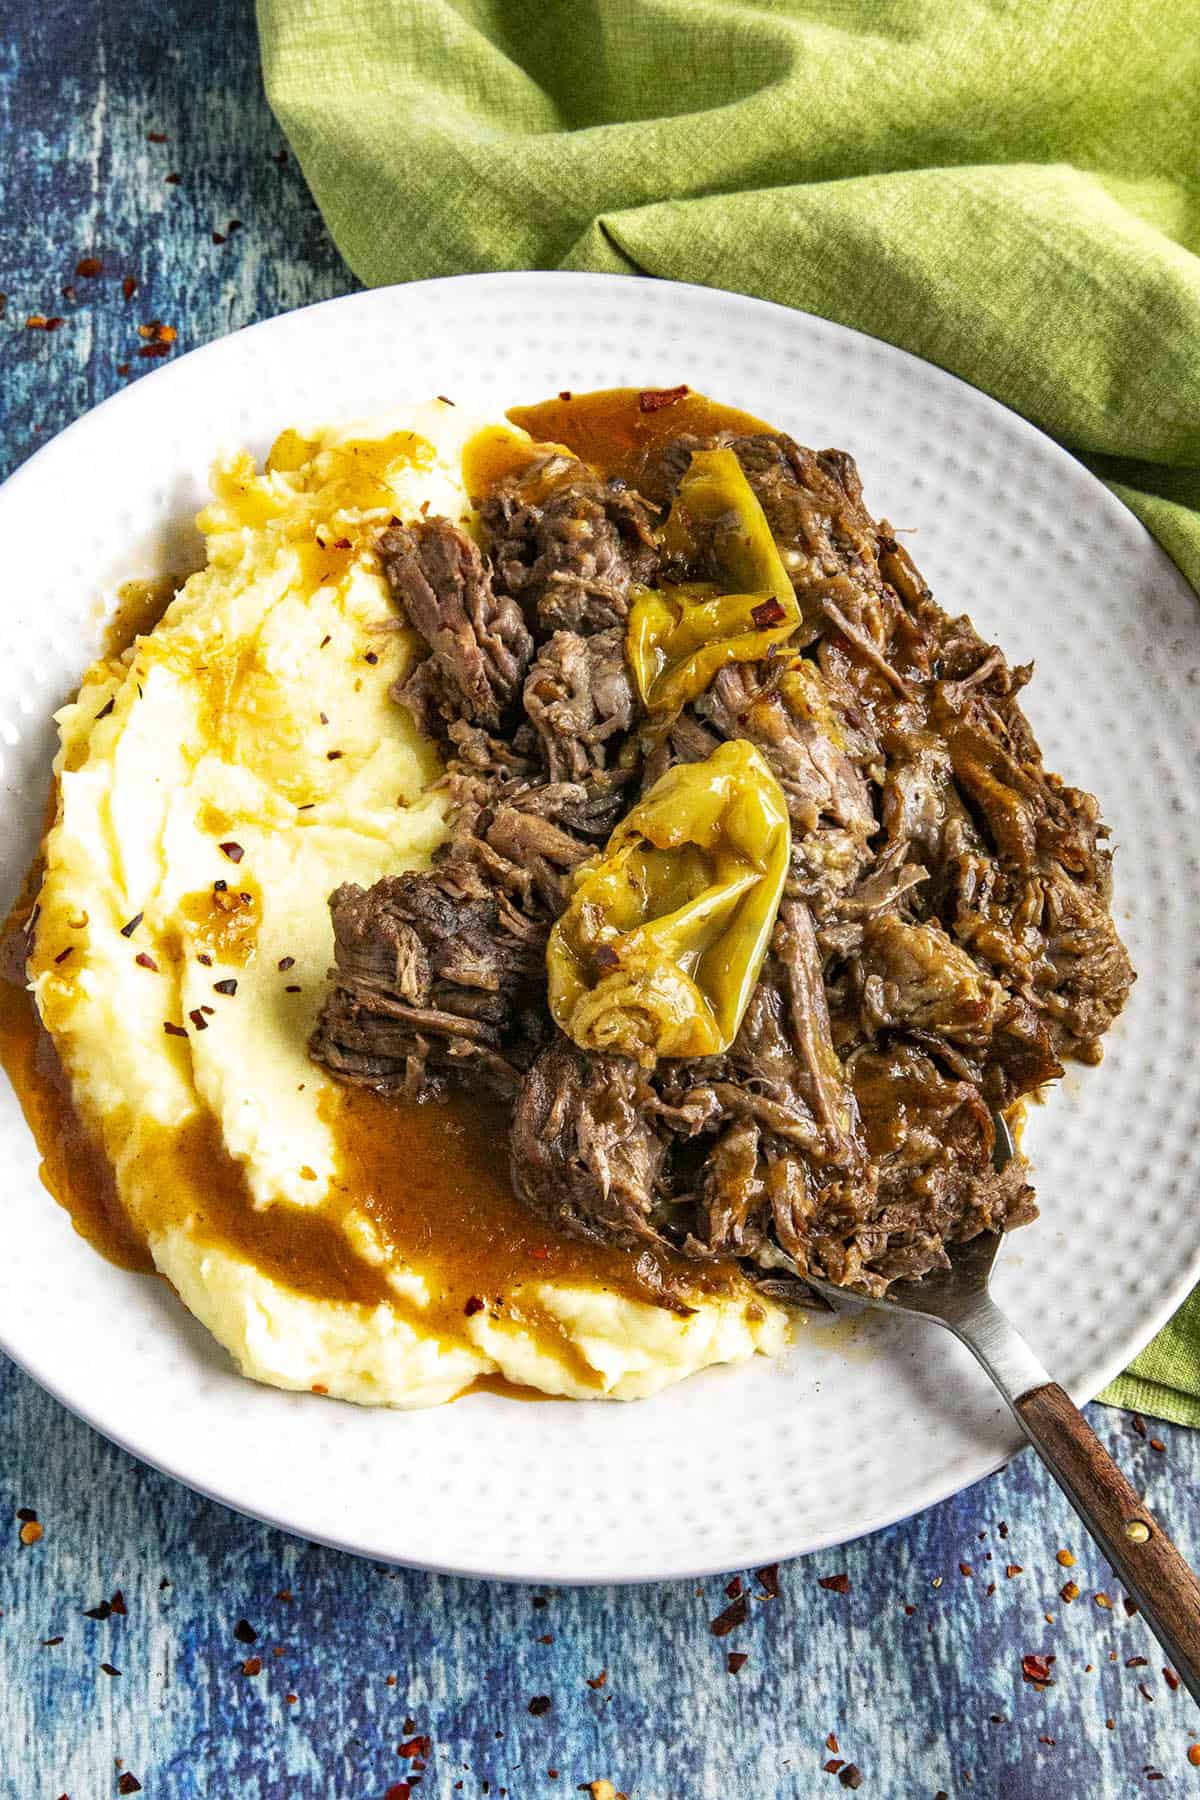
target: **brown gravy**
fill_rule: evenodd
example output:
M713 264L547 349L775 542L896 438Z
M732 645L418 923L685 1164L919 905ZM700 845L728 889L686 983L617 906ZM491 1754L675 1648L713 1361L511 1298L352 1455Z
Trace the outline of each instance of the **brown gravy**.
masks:
M754 417L689 390L668 404L644 410L643 397L660 391L623 388L576 395L568 394L533 405L509 409L508 418L540 440L561 443L595 467L602 474L636 482L647 451L670 439L685 434L704 436L726 431L753 433L773 429Z
M510 407L507 417L541 444L561 444L591 464L601 475L619 477L636 485L643 475L646 453L663 442L683 434L712 435L720 431L755 432L772 429L753 416L711 400L698 393L686 392L669 404L645 411L642 395L656 391L622 388L583 394L563 394L535 405ZM501 478L530 464L529 448L501 430L485 430L466 445L463 458L464 482L473 501L481 497Z
M465 1322L485 1307L496 1324L525 1329L566 1356L579 1380L598 1380L553 1315L539 1308L528 1290L547 1280L605 1290L663 1306L674 1282L705 1293L727 1291L737 1275L735 1264L692 1264L668 1252L640 1256L564 1238L536 1218L516 1200L507 1174L507 1109L473 1095L422 1105L346 1088L331 1102L328 1117L339 1152L339 1174L319 1212L281 1205L255 1209L241 1167L226 1151L214 1122L201 1116L178 1131L146 1138L137 1182L157 1226L188 1216L201 1239L245 1255L265 1274L305 1295L409 1310L376 1267L351 1249L342 1225L351 1212L365 1213L383 1245L424 1277L430 1298L419 1319L448 1337L465 1337ZM120 1203L110 1163L78 1117L64 1071L22 980L23 935L41 880L36 864L3 933L10 952L0 980L0 1062L10 1077L42 1155L42 1180L89 1243L121 1267L149 1271L150 1256ZM680 432L762 429L752 418L691 393L657 411L643 411L636 389L557 399L512 411L511 418L540 440L564 443L606 474L632 475L647 448ZM115 656L156 623L180 584L170 576L157 583L128 583L106 633L105 654ZM477 494L527 458L503 433L483 433L463 460L470 490ZM502 1392L524 1392L489 1379L481 1384ZM228 935L230 920L213 920Z
M118 589L116 606L105 622L101 653L105 659L117 659L140 636L147 635L158 623L188 577L182 574L168 574L157 578L132 580L123 583Z

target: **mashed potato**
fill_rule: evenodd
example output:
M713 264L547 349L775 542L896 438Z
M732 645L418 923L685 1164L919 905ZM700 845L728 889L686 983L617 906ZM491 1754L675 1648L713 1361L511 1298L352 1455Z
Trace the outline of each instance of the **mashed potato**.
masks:
M434 755L388 692L412 655L369 547L375 528L394 514L467 516L463 446L490 422L435 401L396 419L279 438L262 474L245 453L217 464L213 501L199 517L209 556L150 634L88 672L77 699L59 713L58 817L49 834L31 974L37 1006L63 1060L84 1122L103 1142L124 1208L177 1293L252 1378L369 1403L419 1407L445 1400L488 1373L559 1395L642 1397L709 1364L777 1350L785 1339L785 1313L745 1291L698 1294L689 1317L586 1282L527 1279L509 1301L448 1324L417 1246L392 1242L345 1186L339 1124L344 1095L306 1056L333 952L327 898L334 886L424 865L445 832ZM288 1236L329 1244L329 1280L289 1280ZM533 1331L521 1322L535 1315L555 1328Z

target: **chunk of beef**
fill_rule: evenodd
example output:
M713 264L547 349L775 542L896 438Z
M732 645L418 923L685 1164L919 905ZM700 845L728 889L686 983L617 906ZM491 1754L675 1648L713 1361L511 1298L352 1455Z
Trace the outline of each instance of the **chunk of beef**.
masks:
M515 783L456 772L448 779L453 802L450 840L434 858L438 868L469 871L469 878L504 894L543 926L561 911L568 897L572 872L595 848L566 823L574 812L588 813L589 790L581 784L533 784Z
M628 611L632 581L649 581L659 562L651 529L653 510L641 496L616 479L604 481L579 460L556 453L500 482L480 508L480 520L501 585L535 613L542 632L564 629L586 635L622 624Z
M864 923L861 950L855 966L863 1024L869 1033L916 1027L970 1048L985 1048L1004 1006L1005 994L999 983L985 976L974 960L937 925L910 922L886 912Z
M637 703L625 658L623 629L615 628L583 637L574 632L556 631L541 648L524 685L524 710L537 731L551 782L579 782L604 769L633 725Z
M335 943L334 986L311 1040L310 1053L341 1080L418 1097L438 1091L452 1074L511 1095L530 1056L529 1025L544 977L545 933L481 884L465 887L445 874L409 874L381 879L368 890L349 883L336 890L330 901Z
M695 710L725 738L746 738L761 750L786 797L794 832L799 835L812 831L823 818L865 840L878 829L869 789L860 771L837 740L842 736L815 666L806 662L791 668L769 664L733 664L721 670Z
M393 526L381 535L377 550L397 611L422 637L430 653L395 690L395 697L412 712L419 728L428 736L442 735L451 721L466 720L477 726L499 729L516 697L532 656L533 644L519 608L508 595L496 593L477 545L461 528L441 517L406 525Z
M886 1052L864 1051L852 1060L852 1077L867 1146L878 1173L878 1186L868 1213L857 1222L851 1241L843 1244L841 1232L813 1232L815 1254L826 1277L880 1294L893 1280L913 1280L935 1268L949 1266L945 1245L968 1239L985 1230L1008 1230L1037 1215L1025 1160L1017 1155L998 1173L992 1163L994 1132L989 1109L974 1084L944 1076L930 1057L915 1046L897 1045Z
M661 1241L657 1221L667 1144L653 1117L653 1097L645 1076L634 1061L586 1054L559 1033L525 1075L514 1111L510 1143L511 1172L515 1191L533 1211L567 1235L634 1248Z

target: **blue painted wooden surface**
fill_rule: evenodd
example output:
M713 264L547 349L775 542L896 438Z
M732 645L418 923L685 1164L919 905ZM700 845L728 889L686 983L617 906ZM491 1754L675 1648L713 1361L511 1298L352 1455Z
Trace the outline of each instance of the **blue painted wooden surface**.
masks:
M1162 1658L1048 1479L1030 1459L906 1525L783 1570L778 1600L752 1604L750 1623L718 1642L707 1625L725 1603L724 1581L549 1593L400 1573L302 1543L201 1500L114 1450L0 1360L0 1794L19 1800L105 1800L130 1770L151 1800L374 1800L417 1772L396 1746L428 1733L431 1754L414 1796L566 1794L602 1776L636 1800L761 1800L841 1792L826 1734L863 1773L863 1794L1043 1800L1150 1792L1200 1789L1186 1755L1200 1719L1162 1677ZM0 53L0 252L3 473L86 408L157 363L139 356L138 324L158 318L176 327L181 351L262 316L353 288L261 98L252 19L238 0L14 8ZM1194 1558L1200 1553L1200 1437L1152 1424L1163 1451L1136 1436L1126 1415L1093 1408L1094 1423ZM1020 1676L1024 1653L1053 1653L1055 1685L1039 1693ZM15 1512L35 1508L45 1536L24 1547ZM127 1613L93 1621L84 1612L121 1590ZM28 314L65 319L53 334L24 328ZM73 276L83 256L102 258L101 277ZM822 1590L819 1577L846 1572L849 1593ZM243 1617L259 1634L251 1646L233 1635ZM1058 1598L1068 1577L1082 1590L1071 1605ZM1061 1545L1079 1556L1069 1571L1054 1560ZM726 1669L730 1649L749 1657L736 1675Z

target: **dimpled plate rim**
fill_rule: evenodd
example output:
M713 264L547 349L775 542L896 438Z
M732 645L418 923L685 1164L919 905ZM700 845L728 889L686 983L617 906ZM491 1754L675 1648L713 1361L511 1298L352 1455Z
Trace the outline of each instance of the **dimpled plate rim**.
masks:
M1076 1400L1091 1398L1170 1315L1200 1272L1200 1224L1190 1123L1200 1111L1200 983L1188 912L1200 866L1196 770L1200 762L1200 617L1191 589L1134 518L1064 450L996 402L905 352L809 315L712 289L582 273L458 277L348 296L262 323L183 357L108 400L43 448L0 491L6 558L5 660L0 679L0 805L7 900L15 891L39 830L53 740L49 720L96 650L119 581L176 567L196 550L190 524L214 453L245 443L261 453L284 424L372 414L435 392L501 408L568 388L689 383L819 445L839 444L857 457L871 511L916 532L913 550L943 607L965 612L1017 662L1038 657L1027 706L1051 766L1098 793L1118 846L1115 907L1141 977L1100 1070L1073 1070L1027 1130L1044 1216L1005 1246L996 1293ZM960 1346L911 1320L802 1325L786 1358L703 1374L655 1399L628 1405L522 1405L486 1394L422 1414L371 1412L243 1382L161 1284L114 1269L82 1242L39 1184L35 1147L6 1082L0 1084L0 1144L9 1227L0 1278L0 1345L37 1380L106 1436L197 1490L288 1530L375 1558L462 1574L563 1583L678 1577L770 1562L850 1539L908 1515L1002 1466L1020 1442L1005 1408Z

